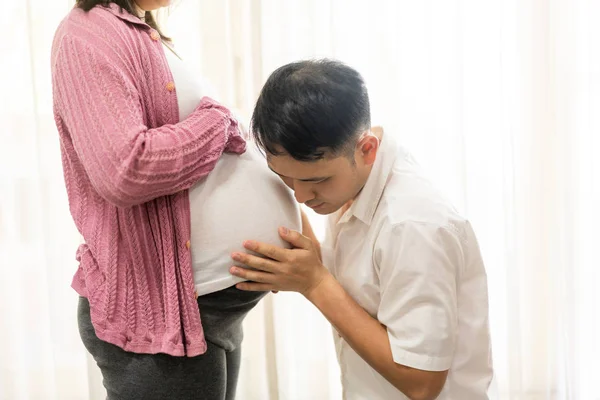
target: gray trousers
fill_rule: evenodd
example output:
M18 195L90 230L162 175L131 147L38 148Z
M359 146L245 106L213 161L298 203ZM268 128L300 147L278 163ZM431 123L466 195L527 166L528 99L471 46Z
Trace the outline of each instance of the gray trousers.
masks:
M246 292L231 288L199 297L198 301L208 347L206 354L195 357L176 357L165 354L140 354L127 352L116 346L101 340L97 337L91 322L89 302L84 297L80 298L78 308L78 326L83 343L95 360L103 376L103 384L107 391L107 400L234 400L239 372L241 357L241 343L243 338L242 323L247 314L266 293Z

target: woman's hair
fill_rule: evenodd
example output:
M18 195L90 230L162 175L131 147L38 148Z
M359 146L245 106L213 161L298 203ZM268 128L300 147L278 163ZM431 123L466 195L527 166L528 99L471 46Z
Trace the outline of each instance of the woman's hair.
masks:
M113 3L119 6L123 10L133 15L137 15L134 0L76 0L76 6L87 12L96 6L100 5L106 7ZM151 12L147 11L145 13L144 20L146 24L157 31L160 35L163 40L167 41L171 41L171 39L163 34L158 25L154 16Z

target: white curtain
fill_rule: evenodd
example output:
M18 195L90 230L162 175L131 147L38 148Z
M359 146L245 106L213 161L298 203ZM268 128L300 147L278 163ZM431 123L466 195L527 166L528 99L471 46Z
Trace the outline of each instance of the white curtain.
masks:
M367 80L372 98L373 120L405 144L476 228L488 269L491 322L496 379L491 393L495 398L517 400L560 399L600 399L596 385L600 355L600 257L597 248L600 244L600 125L600 3L596 0L219 0L180 0L171 10L167 24L179 51L201 73L214 83L222 100L248 117L261 85L274 68L299 58L336 57L357 68ZM98 373L79 341L75 318L76 294L68 287L76 265L73 254L79 240L68 211L51 108L49 49L55 27L73 5L71 0L27 0L23 2L3 2L0 20L4 29L0 50L2 64L0 175L0 399L100 399L104 396ZM328 324L302 297L280 293L263 301L247 320L239 400L278 400L341 399L338 372ZM314 216L316 232L322 235L322 220Z

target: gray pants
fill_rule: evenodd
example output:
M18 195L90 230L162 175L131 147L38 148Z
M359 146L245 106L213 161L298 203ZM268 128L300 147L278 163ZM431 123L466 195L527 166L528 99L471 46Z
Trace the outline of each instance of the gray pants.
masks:
M164 354L139 354L127 352L116 346L100 340L96 335L91 322L89 303L84 297L80 298L78 309L78 320L80 335L85 346L97 363L103 376L103 383L107 391L108 400L234 400L239 372L241 356L242 322L248 313L266 293L244 292L232 287L218 292L199 297L198 301L208 346L207 353L196 357L176 357Z

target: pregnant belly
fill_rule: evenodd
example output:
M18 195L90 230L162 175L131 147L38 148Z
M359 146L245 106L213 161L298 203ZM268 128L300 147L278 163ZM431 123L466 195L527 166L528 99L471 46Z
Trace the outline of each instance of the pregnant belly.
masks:
M191 220L192 224L191 247L195 281L197 288L201 294L223 289L234 284L239 280L229 274L229 268L234 264L230 257L232 252L245 251L241 243L250 239L280 246L289 246L278 236L278 228L282 226L301 231L300 212L291 192L266 166L266 162L256 150L250 147L247 152L240 156L225 154L206 180L195 186L190 192Z

